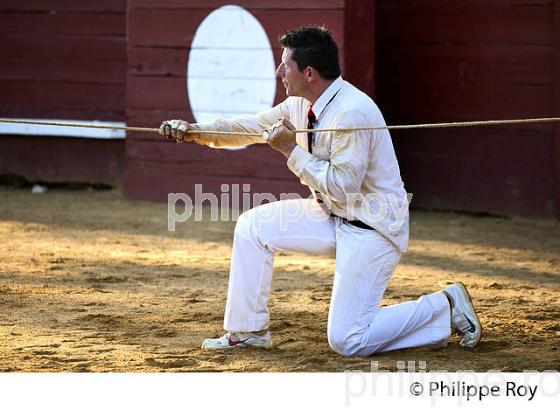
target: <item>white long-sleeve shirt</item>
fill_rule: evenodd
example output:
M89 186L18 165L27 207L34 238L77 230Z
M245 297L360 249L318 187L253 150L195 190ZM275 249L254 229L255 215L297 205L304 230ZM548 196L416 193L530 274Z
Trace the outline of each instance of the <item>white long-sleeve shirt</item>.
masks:
M297 145L288 158L287 166L302 182L321 194L324 204L332 214L351 220L357 219L369 225L395 245L402 253L408 249L409 227L408 201L389 131L384 129L367 131L335 131L315 133L311 154L307 148L307 135L303 133L296 134ZM379 109L370 97L339 77L326 89L312 107L317 119L314 128L343 129L385 126L385 122ZM252 116L243 116L230 119L221 118L210 124L197 124L200 129L206 131L226 131L260 133L281 118L287 117L297 129L307 129L307 113L310 102L300 97L289 97L275 107ZM232 147L266 142L260 137L213 134L201 134L197 141L214 148Z

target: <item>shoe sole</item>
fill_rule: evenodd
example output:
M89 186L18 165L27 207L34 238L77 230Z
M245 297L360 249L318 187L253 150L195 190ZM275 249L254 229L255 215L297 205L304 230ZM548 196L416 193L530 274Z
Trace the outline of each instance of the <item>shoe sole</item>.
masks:
M478 333L477 337L475 340L474 345L470 346L466 345L461 345L461 347L468 348L473 348L477 346L481 338L483 330L480 320L477 315L476 310L472 301L472 299L465 285L461 282L457 282L458 286L459 284L466 295L467 295L469 306L472 310L477 323L476 324L480 330Z
M254 344L240 343L232 346L230 345L219 346L213 347L204 347L204 341L201 347L204 350L226 350L240 348L244 348L251 347L267 349L272 347L272 342L271 342L264 344Z
M263 349L268 349L272 347L272 345L248 345L245 344L241 345L233 346L213 347L206 347L202 346L201 348L204 350L228 350L240 348L246 348L251 347Z

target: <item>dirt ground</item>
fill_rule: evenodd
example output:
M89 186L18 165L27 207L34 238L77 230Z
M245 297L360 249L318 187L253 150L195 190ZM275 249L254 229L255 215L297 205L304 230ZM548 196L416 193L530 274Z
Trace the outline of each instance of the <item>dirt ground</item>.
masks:
M221 335L234 222L186 222L178 224L176 232L167 231L167 205L125 200L120 191L87 191L53 190L37 196L25 189L0 188L0 371L300 371L304 372L357 370L370 371L371 361L377 361L380 369L398 370L398 361L425 361L427 370L560 370L560 222L484 217L453 213L412 211L410 252L403 257L384 297L383 304L399 303L439 289L451 282L462 281L468 285L481 317L484 330L483 338L478 348L467 352L458 346L458 336L453 336L447 349L433 350L426 348L392 352L365 358L342 358L330 350L326 338L326 322L335 260L296 254L278 255L270 305L274 348L263 350L249 348L226 351L202 351L199 346L205 337Z

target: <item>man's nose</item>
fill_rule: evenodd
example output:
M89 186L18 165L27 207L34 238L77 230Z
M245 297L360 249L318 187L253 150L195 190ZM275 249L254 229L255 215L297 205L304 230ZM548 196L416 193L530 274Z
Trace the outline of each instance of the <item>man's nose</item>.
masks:
M280 64L277 68L276 72L276 76L281 78L283 76L283 72L282 67Z

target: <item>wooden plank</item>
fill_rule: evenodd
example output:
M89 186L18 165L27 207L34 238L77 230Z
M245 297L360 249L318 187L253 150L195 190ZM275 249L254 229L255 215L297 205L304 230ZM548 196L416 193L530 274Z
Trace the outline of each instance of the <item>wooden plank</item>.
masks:
M124 111L125 103L125 91L123 86L119 84L57 83L42 83L20 82L1 80L0 85L0 105L7 106L14 110L21 109L49 109L53 110L76 109L99 109L100 106L109 111Z
M187 95L186 86L186 78L142 77L135 77L129 76L127 82L127 107L137 109L149 109L153 108L178 111L185 111L190 112L190 108Z
M18 13L0 14L0 35L5 36L22 34L28 32L30 26L33 28L33 34L47 37L56 36L73 36L77 35L86 36L115 36L120 37L125 36L126 30L126 18L124 13L116 14L85 14L81 13L65 14L33 14L27 12L23 13Z
M548 164L552 167L552 159L550 153L550 147L552 140L552 125L544 126L463 128L428 130L394 130L392 134L396 149L400 152L405 152L409 154L429 154L462 158L488 160L500 162L533 163Z
M401 170L408 192L414 193L412 206L433 209L451 209L507 215L514 214L535 217L551 217L554 211L554 204L552 199L553 183L550 168L547 164L509 162L453 157L446 155L407 153L400 152Z
M449 0L425 0L421 2L417 0L401 0L397 1L393 0L377 0L377 9L381 10L389 8L412 8L435 7L443 8L444 7L457 6L456 2L450 5ZM550 6L550 0L470 0L462 2L461 6L465 5L475 7L499 6L504 7L523 7Z
M116 60L76 59L51 59L35 58L31 55L30 58L22 59L12 59L0 58L0 80L43 82L84 82L108 84L120 84L124 89L126 78L126 63L124 59L120 61Z
M213 9L196 9L194 10L180 10L172 12L157 10L132 10L129 16L128 39L130 46L137 46L188 47L191 43L197 28ZM286 31L303 25L314 24L325 24L333 33L339 44L343 44L343 12L338 10L312 11L305 13L295 10L280 10L276 11L264 10L249 10L259 21L265 29L269 37L271 44L276 44L278 36Z
M344 5L344 0L292 0L288 2L285 0L238 0L235 4L246 9L287 9L310 10L343 9ZM174 10L181 9L197 9L201 8L206 9L214 9L231 3L221 0L191 0L187 2L183 0L161 0L156 3L149 0L128 0L128 7L131 9L170 9Z
M0 36L0 58L19 59L29 58L30 54L33 58L58 59L86 59L90 58L108 60L115 60L122 61L126 60L126 37L95 38L78 37L65 37L49 38L39 35L26 34L28 35L8 37Z
M373 97L375 93L375 43L376 39L375 32L375 0L346 0L345 6L344 22L345 26L344 30L345 67L344 75L347 80L367 94Z
M401 123L414 123L521 118L535 118L553 116L554 92L553 87L526 85L496 84L490 81L470 84L463 84L449 81L427 80L420 82L408 82L401 78L385 78L378 86L379 94L382 102L380 106L392 124Z
M187 60L189 51L186 47L178 49L155 48L143 47L131 47L128 51L128 71L131 76L151 76L174 77L185 77L187 69Z
M167 202L168 193L186 193L195 203L195 184L201 184L202 193L220 193L222 184L232 185L237 183L241 193L244 184L249 184L251 196L255 193L270 193L278 199L282 193L298 194L305 198L309 196L309 189L296 181L261 179L242 177L191 175L181 166L172 166L154 162L154 167L146 169L145 164L134 160L129 160L125 169L123 180L125 194L128 198L161 202Z
M111 111L105 110L101 107L91 107L88 109L70 109L44 108L31 108L27 107L23 108L19 107L13 108L2 104L0 107L0 117L13 118L45 119L82 120L118 121L125 121L125 114L124 110L116 111Z
M297 177L287 168L285 157L265 144L259 144L240 150L213 149L193 143L178 144L155 134L149 139L140 140L136 139L127 140L126 149L127 160L135 160L142 161L145 167L159 167L158 163L172 164L183 167L184 171L192 175L225 176L250 177L252 178L286 180L291 181Z
M31 181L66 182L99 183L115 185L121 181L123 168L124 150L124 140L104 140L68 138L22 136L9 136L3 135L0 139L0 150L2 160L0 162L0 175L5 174L17 175Z
M176 111L157 108L147 109L136 109L131 107L127 107L127 123L133 126L153 128L158 128L162 121L172 119L182 119L187 120L190 114L185 110L178 110ZM131 132L131 136L135 135ZM142 137L140 133L138 137Z
M193 122L195 120L192 114L187 93L187 81L185 77L135 77L129 76L127 82L127 108L135 110L143 110L156 109L160 110L186 112L185 120ZM274 105L286 98L285 90L280 82L277 82L277 89Z
M170 47L168 46L180 47L188 47L192 42L196 30L211 10L206 9L198 10L179 11L173 12L157 10L133 10L129 11L128 20L128 46L144 45Z
M175 77L183 77L187 75L188 60L191 49L190 47L178 48L148 47L131 47L128 51L128 65L129 73L133 76L152 76ZM276 65L280 63L282 50L278 44L272 44L273 57Z
M3 0L0 4L0 11L5 12L48 12L52 13L77 12L103 13L122 12L126 11L126 0L106 0L86 1L64 0Z
M457 44L453 45L437 44L395 44L391 45L379 44L379 55L383 62L380 68L379 78L390 76L397 78L404 78L408 81L428 78L446 81L476 82L490 80L497 83L506 83L544 85L550 85L554 83L554 48L550 46L488 45L467 45Z
M528 45L546 45L550 46L554 44L553 31L553 15L551 7L516 7L480 6L463 3L459 5L454 2L448 2L448 6L427 5L421 8L386 8L378 10L379 16L377 20L379 37L378 42L385 44L421 43L458 44L505 44Z
M554 109L556 116L560 116L560 0L555 0L554 3L555 39L555 77L554 86L555 98ZM555 183L555 191L554 195L555 209L555 215L557 219L560 219L560 124L557 124L554 129L554 140L553 144L554 154L554 166L553 170Z

